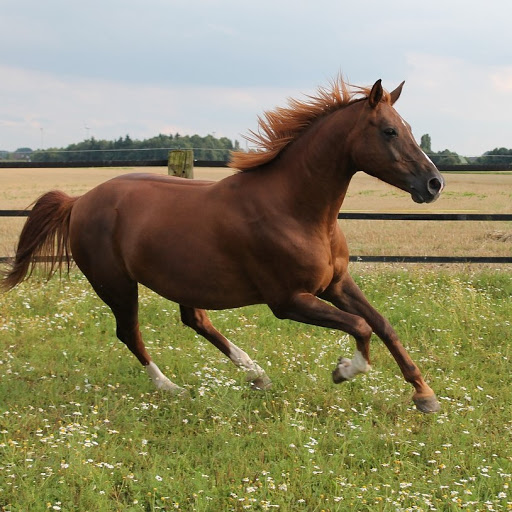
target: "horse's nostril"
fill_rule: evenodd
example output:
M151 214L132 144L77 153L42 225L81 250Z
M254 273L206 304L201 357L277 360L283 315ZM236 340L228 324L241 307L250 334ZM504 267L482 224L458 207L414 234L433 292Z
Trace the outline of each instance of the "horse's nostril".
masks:
M428 181L428 189L430 193L434 195L439 193L441 191L442 187L442 182L437 178L433 178Z

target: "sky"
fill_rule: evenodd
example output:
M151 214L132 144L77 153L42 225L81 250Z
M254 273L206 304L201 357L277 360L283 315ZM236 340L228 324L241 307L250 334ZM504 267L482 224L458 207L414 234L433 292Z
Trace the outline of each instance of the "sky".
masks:
M246 146L242 135L257 128L257 115L287 103L287 98L303 98L341 73L353 85L367 86L382 78L385 89L392 90L403 80L407 81L396 109L411 124L417 141L427 132L431 137L433 151L448 149L467 156L475 156L497 147L512 148L512 2L508 0L430 0L426 1L398 0L356 2L343 0L257 0L87 0L0 0L0 150L13 151L21 147L39 148L62 147L91 138L112 140L127 135L136 140L166 134L225 136Z

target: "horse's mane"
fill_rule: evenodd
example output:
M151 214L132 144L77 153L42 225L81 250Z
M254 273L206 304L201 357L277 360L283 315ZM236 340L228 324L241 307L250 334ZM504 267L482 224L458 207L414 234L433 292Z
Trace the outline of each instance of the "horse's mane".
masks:
M295 139L314 121L320 117L358 101L365 99L369 96L371 89L367 87L352 86L344 81L339 75L338 78L332 81L329 88L323 87L318 88L316 95L307 95L305 100L288 99L288 107L278 107L274 110L264 112L263 117L258 116L258 132L251 131L244 138L249 142L256 145L256 149L248 152L240 151L232 152L229 166L242 171L266 164L274 159L289 143ZM383 102L390 102L389 92L384 91Z

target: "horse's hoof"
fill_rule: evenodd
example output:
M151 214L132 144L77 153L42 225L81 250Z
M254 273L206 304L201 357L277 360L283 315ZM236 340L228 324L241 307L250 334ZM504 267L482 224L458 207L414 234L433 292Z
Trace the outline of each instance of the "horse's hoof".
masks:
M165 381L160 381L157 385L157 390L168 393L179 398L187 398L190 394L188 390L177 385L168 379L164 380Z
M187 399L191 397L189 390L183 388L179 388L181 389L177 390L173 393L174 395L175 396L182 399Z
M341 374L338 367L332 372L332 379L335 384L337 384L348 381L350 379L348 379Z
M264 391L269 390L272 386L272 382L270 378L266 375L265 374L258 377L250 383L253 390Z
M435 394L421 397L412 397L417 409L421 412L428 414L429 413L436 413L440 411L440 405L437 399Z
M332 373L332 379L335 384L338 384L350 380L346 375L345 377L347 369L351 366L351 360L346 358L340 358L338 364Z

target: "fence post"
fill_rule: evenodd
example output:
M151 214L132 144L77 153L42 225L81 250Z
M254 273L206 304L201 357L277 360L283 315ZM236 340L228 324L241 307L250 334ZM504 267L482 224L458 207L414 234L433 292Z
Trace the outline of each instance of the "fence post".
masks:
M186 150L173 150L169 152L168 163L168 175L186 178L193 179L193 167L194 161L193 150L188 149Z

